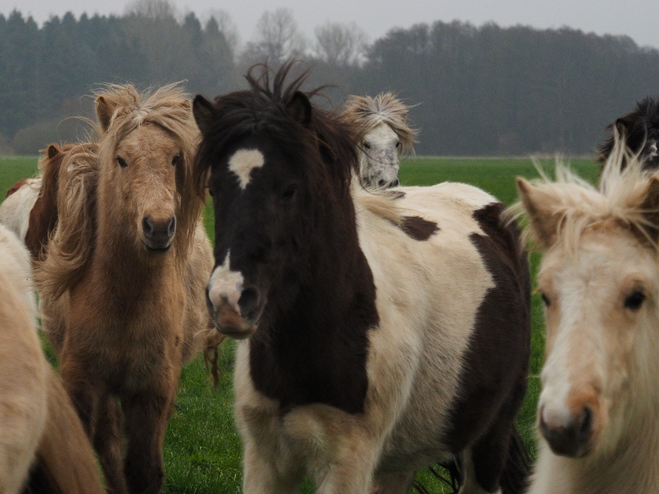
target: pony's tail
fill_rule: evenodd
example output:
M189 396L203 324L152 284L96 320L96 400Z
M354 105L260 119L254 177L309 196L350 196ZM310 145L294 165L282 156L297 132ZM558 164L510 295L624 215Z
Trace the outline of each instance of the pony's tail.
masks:
M198 332L195 337L202 349L207 371L211 374L215 388L218 388L219 384L219 375L220 371L218 362L219 358L219 345L225 340L225 336L218 332L211 323L209 327Z
M510 442L508 458L501 477L500 482L503 494L522 494L526 492L528 485L528 481L531 470L531 461L530 454L524 443L520 434L516 426L514 426Z
M50 371L48 393L48 418L31 470L22 494L105 494L90 443L79 419L65 391L54 372Z

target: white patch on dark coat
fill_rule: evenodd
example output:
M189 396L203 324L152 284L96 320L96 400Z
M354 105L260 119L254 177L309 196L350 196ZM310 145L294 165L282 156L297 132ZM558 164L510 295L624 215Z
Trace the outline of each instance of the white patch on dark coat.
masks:
M229 160L229 169L238 177L241 189L244 190L250 181L252 171L263 166L265 161L263 155L259 150L253 149L241 149L234 153Z
M227 303L236 313L240 314L240 309L238 303L243 289L244 281L243 277L241 273L230 270L230 252L228 252L222 264L218 266L213 270L208 286L208 296L215 310L223 303Z

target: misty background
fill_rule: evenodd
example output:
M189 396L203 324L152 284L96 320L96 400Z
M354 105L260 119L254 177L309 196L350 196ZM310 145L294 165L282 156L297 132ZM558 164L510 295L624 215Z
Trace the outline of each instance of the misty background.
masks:
M65 142L84 137L84 125L69 116L93 115L93 89L104 83L131 82L142 88L184 80L189 93L210 97L246 86L242 76L251 64L267 60L274 68L292 55L304 61L299 70L312 67L309 87L330 84L324 106L338 107L349 94L371 95L390 90L411 106L411 118L420 132L417 154L434 155L502 156L539 154L589 155L603 137L605 125L632 109L634 102L648 95L659 95L659 49L639 46L629 36L597 35L570 28L542 29L520 26L502 28L492 22L477 27L469 23L436 21L388 31L384 36L370 40L359 24L326 22L315 27L311 36L298 27L293 10L283 8L264 11L258 21L253 38L241 43L237 28L228 13L216 9L199 17L194 12L180 13L168 0L137 0L127 6L124 15L54 15L41 24L18 10L0 16L0 154L35 154L51 142Z

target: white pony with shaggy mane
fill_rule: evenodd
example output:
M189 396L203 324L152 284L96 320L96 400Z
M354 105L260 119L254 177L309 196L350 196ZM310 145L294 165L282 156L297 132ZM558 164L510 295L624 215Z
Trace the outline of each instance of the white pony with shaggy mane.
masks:
M351 96L346 103L344 113L345 117L363 129L364 137L359 149L360 173L364 185L371 188L385 188L399 185L398 175L401 155L414 152L414 144L417 134L417 130L410 126L408 119L410 107L406 105L391 93L379 93L376 97Z
M520 178L518 184L521 201L513 210L528 217L527 238L544 254L538 278L538 287L546 307L546 361L541 375L543 387L538 406L538 425L541 436L540 453L529 494L614 494L659 492L659 429L656 424L659 419L659 357L659 259L657 250L659 235L659 178L641 173L642 163L625 149L623 136L616 130L614 151L606 162L599 189L559 166L555 183L543 178L530 183ZM620 164L624 158L629 164L622 172Z

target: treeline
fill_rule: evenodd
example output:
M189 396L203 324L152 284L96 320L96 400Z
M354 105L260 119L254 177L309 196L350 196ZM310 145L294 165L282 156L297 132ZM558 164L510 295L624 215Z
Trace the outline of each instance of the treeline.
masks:
M393 91L414 107L410 113L420 131L419 154L469 155L516 155L540 152L591 153L602 134L602 128L644 96L659 94L659 50L638 47L629 37L598 36L571 29L540 30L524 27L502 28L490 23L479 28L460 22L417 25L409 29L396 29L368 45L364 34L356 25L328 24L316 28L314 41L306 40L298 30L291 12L285 9L265 13L257 26L257 38L242 46L238 43L234 27L222 12L201 21L193 12L181 17L167 0L138 0L121 16L55 16L41 26L17 11L0 17L0 153L33 153L50 142L74 139L81 132L79 122L65 117L92 114L94 98L88 97L99 83L132 82L142 88L185 80L189 92L211 96L242 87L242 75L250 64L267 59L274 66L293 55L312 64L312 84L334 84L329 93L334 106L349 94L375 94L381 91Z

